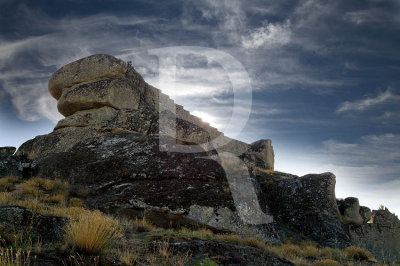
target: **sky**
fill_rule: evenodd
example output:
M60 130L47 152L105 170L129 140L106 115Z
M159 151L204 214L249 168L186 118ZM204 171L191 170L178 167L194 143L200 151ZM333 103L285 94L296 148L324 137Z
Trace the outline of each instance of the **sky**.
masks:
M130 62L149 84L155 85L192 113L209 122L227 135L232 135L228 126L234 105L234 88L229 71L229 62L239 63L248 77L252 97L250 115L237 138L250 143L259 139L271 139L275 150L275 169L281 171L301 175L312 173L333 172L337 178L336 194L338 198L353 196L360 198L360 204L375 209L381 204L400 215L400 2L395 0L279 1L200 0L176 1L137 0L121 1L50 1L38 0L34 1L0 0L0 146L18 146L29 139L52 131L57 121L63 118L57 111L56 102L48 93L47 83L52 73L65 64L92 54L107 53ZM160 82L160 57L154 55L154 48L183 47L196 47L229 55L233 61L217 62L207 55L179 55L176 59L175 82L173 88Z

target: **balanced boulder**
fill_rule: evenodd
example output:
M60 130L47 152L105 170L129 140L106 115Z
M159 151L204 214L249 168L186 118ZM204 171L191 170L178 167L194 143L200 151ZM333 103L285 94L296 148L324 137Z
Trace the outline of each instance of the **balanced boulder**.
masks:
M91 82L95 80L106 79L106 78L111 79L121 77L123 77L128 67L127 63L112 56L108 55L95 55L93 56L86 57L68 64L63 67L53 74L53 75L49 81L48 88L51 95L58 100L61 96L64 90L74 85L86 82Z

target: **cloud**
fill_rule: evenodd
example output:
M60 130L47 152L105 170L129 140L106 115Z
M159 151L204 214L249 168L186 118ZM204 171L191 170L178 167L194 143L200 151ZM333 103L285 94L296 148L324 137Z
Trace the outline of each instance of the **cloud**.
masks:
M362 174L366 177L371 175L370 169L372 168L374 173L386 174L392 177L400 172L400 135L388 133L389 134L375 135L368 135L362 136L356 143L349 143L332 140L328 140L323 142L325 152L326 152L325 156L335 162L337 165L349 167L359 167L369 169Z
M400 99L400 95L397 95L393 93L389 89L384 92L381 93L375 97L370 97L352 102L348 101L341 103L336 111L338 113L342 113L350 111L357 111L361 112L370 109L374 107L390 101L399 101Z
M328 140L323 143L323 149L315 154L321 162L321 168L334 172L337 177L337 194L341 197L355 196L360 198L361 204L375 208L381 204L387 205L392 210L400 214L400 188L398 185L400 182L400 135L388 133L379 135L366 135L361 137L354 142L345 142L334 140Z
M262 47L267 48L271 48L278 47L285 44L289 43L291 39L290 20L287 20L283 23L267 23L263 26L255 29L247 36L242 36L242 46L247 49L254 49Z
M276 168L282 171L302 175L309 173L333 172L336 176L336 197L359 197L361 205L376 208L381 204L388 206L390 210L400 214L400 143L400 134L387 133L378 135L365 135L358 138L354 141L342 141L331 139L324 141L321 147L310 147L303 143L298 148L290 146L286 148L275 144L275 152L277 160Z

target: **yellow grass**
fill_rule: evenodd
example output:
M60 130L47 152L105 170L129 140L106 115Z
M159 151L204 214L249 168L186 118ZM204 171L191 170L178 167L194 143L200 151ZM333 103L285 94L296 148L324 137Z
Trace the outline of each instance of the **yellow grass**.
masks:
M11 191L15 189L15 185L19 180L19 178L15 177L8 176L6 177L0 178L0 192L7 192Z
M93 211L89 213L84 213L79 216L78 219L71 221L67 227L66 232L66 238L67 242L81 251L90 254L98 254L106 250L115 238L120 233L118 221L105 216L99 211Z
M71 197L69 200L69 206L72 207L83 207L84 205L84 201L81 199L75 197Z
M30 251L23 251L19 249L19 250L15 251L11 249L0 248L0 266L28 266L31 264L30 257Z
M54 192L52 193L63 192L68 192L69 187L68 183L60 180L53 180L41 178L32 178L22 183L20 186L24 194L31 194L35 196L40 196L47 193Z
M12 204L15 200L15 196L12 194L8 192L0 192L0 205L8 205Z
M216 239L220 241L228 242L236 244L242 244L244 242L243 238L236 234L232 234L234 233L230 234L220 234L216 235Z
M362 261L364 260L369 261L375 261L375 260L370 252L366 250L359 247L351 246L349 247L348 247L343 251L345 255L346 255L348 259Z
M137 219L137 218L131 222L136 232L143 232L156 231L157 229L157 227L152 224L152 223L144 218L142 219Z

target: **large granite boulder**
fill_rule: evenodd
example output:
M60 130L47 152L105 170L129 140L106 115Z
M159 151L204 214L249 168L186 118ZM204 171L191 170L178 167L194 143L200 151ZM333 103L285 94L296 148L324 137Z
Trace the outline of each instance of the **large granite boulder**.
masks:
M73 115L75 113L79 111L94 109L105 106L109 106L118 109L122 109L127 108L135 110L139 108L139 93L134 90L134 88L129 80L125 78L121 78L117 79L111 80L110 79L95 81L90 83L78 84L72 87L64 89L62 94L58 101L58 105L57 105L59 112L65 116Z
M312 174L299 177L287 175L283 175L259 176L258 178L264 196L273 215L282 222L297 230L303 235L316 241L324 245L339 247L344 247L349 245L349 239L342 226L340 213L336 202L335 191L335 176L331 173L325 173L321 174Z
M186 153L160 151L159 144L159 136L144 135L135 133L114 133L81 141L66 152L55 153L38 159L32 163L36 166L35 175L47 178L57 178L66 180L74 186L85 186L90 190L85 203L88 207L102 210L106 212L131 217L143 217L161 226L167 226L172 224L189 226L202 225L218 231L235 232L243 236L261 238L271 243L279 241L272 224L248 224L243 222L237 210L229 188L229 184L222 167L210 156L215 155L216 151L206 152L198 146L186 146L193 151Z
M110 79L124 76L128 66L125 62L109 55L97 55L86 57L68 64L63 67L53 74L48 84L48 88L51 95L58 100L61 96L64 89L71 87L76 84L108 78Z
M361 224L364 220L361 215L360 212L360 207L358 198L352 197L347 197L349 198L342 199L337 201L340 213L341 213L342 218L342 222L346 224L349 223Z
M243 159L250 164L252 164L256 167L259 167L270 170L274 171L274 151L272 145L272 141L268 139L269 140L261 140L254 142L250 145L250 147L247 152L242 155Z
M363 221L363 223L366 223L370 221L372 217L372 214L371 209L365 206L360 206L360 210L359 213Z

